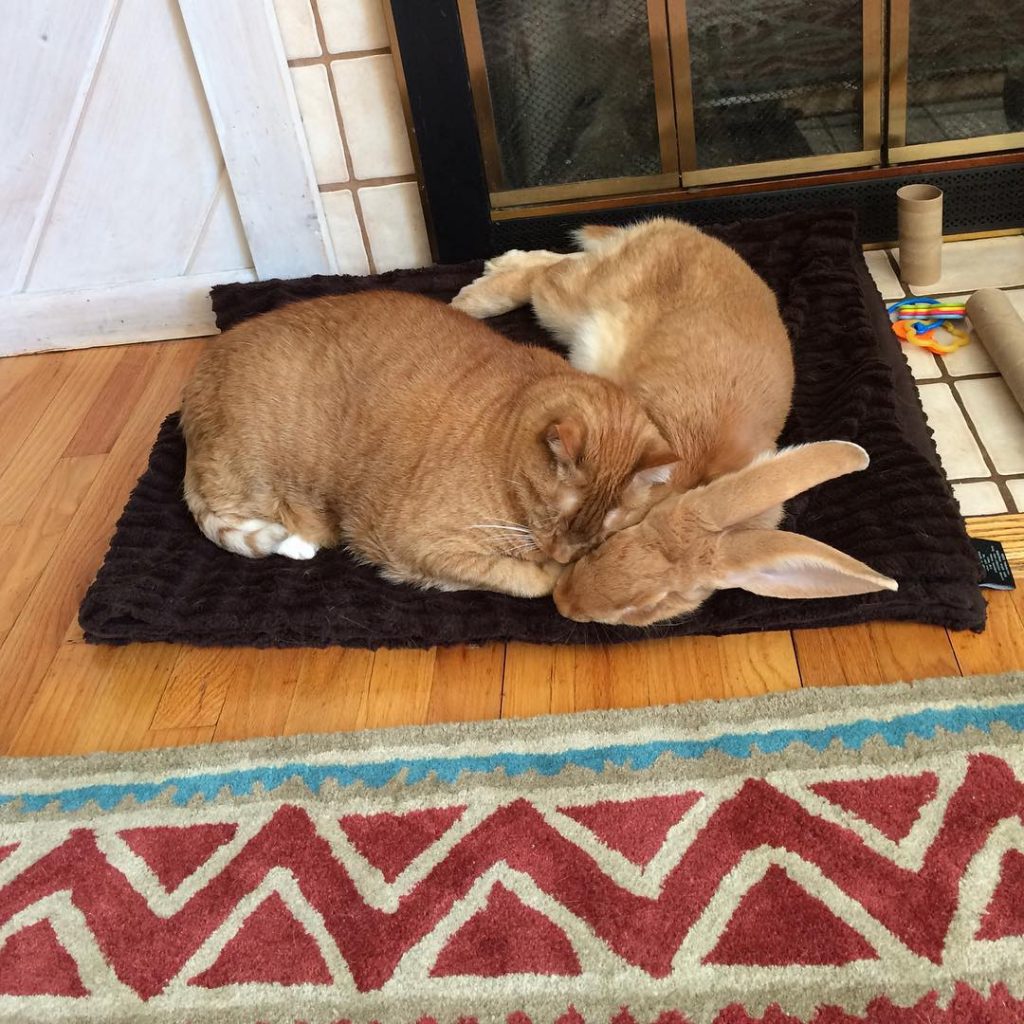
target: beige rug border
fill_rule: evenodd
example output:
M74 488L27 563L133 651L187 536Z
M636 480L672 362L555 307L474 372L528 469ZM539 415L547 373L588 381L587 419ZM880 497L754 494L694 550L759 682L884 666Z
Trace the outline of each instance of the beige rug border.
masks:
M910 701L943 701L961 697L972 700L1018 695L1024 699L1024 669L1003 674L966 677L942 677L894 684L804 688L750 697L694 701L673 705L470 722L447 723L347 732L317 733L125 752L28 758L0 757L0 781L8 787L22 780L76 776L83 781L90 776L107 773L166 774L239 759L267 761L299 760L328 752L359 754L438 744L446 746L472 744L500 750L504 742L536 742L570 733L590 733L592 747L627 730L637 731L657 729L696 730L727 723L737 729L751 726L766 731L770 723L813 714L837 713L856 709L871 711Z

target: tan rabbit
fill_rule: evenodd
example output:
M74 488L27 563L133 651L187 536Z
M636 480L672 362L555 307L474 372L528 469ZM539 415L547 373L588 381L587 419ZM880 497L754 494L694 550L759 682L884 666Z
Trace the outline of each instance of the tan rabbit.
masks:
M790 408L793 383L792 349L772 291L732 249L694 228L674 220L656 219L627 228L585 227L576 235L584 251L567 255L545 252L509 252L487 264L484 275L461 291L452 304L476 317L491 316L531 301L539 320L567 345L573 366L608 378L638 397L680 461L673 467L672 486L678 496L758 462L765 473L777 460L782 468L793 464L774 449ZM561 580L554 595L561 611L571 617L609 622L651 622L692 609L704 599L672 600L675 588L647 584L668 573L664 545L647 552L655 533L632 526L609 551L600 548ZM781 502L812 485L795 483L772 491L784 496L727 524L749 519L765 533L781 521ZM814 594L862 592L895 584L861 566L860 591L818 590ZM694 567L689 555L673 544L680 573ZM673 496L650 530L670 518L679 499ZM621 526L611 512L602 541ZM716 587L702 576L699 589L706 596ZM616 579L600 568L616 564ZM823 474L822 480L863 466Z
M820 483L867 467L869 459L863 448L849 442L825 441L780 451L775 455L688 492L674 494L657 505L642 522L609 538L599 548L562 573L553 596L562 615L575 620L643 626L694 611L717 589L740 588L759 595L782 598L836 597L898 588L895 581L825 544L801 535L757 526L759 517L776 518L781 503Z

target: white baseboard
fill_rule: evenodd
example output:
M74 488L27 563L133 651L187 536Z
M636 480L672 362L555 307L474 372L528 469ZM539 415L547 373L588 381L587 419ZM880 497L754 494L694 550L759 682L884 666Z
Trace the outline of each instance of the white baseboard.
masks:
M202 336L217 333L209 298L209 289L217 284L256 280L254 270L239 270L63 292L32 292L0 296L0 356Z

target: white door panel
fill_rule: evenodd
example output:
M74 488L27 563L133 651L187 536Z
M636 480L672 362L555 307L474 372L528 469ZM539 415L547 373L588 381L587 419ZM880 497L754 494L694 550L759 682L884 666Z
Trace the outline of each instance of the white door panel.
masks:
M212 283L333 271L334 262L271 0L15 0L5 5L0 40L0 354L212 333L215 329L207 293Z

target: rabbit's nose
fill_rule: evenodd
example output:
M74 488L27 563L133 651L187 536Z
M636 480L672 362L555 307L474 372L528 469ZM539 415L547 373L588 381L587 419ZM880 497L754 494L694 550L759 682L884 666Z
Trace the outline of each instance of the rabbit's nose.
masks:
M578 603L573 590L572 580L575 570L575 564L566 569L559 578L553 591L554 601L559 612L565 617L579 621L578 616Z

